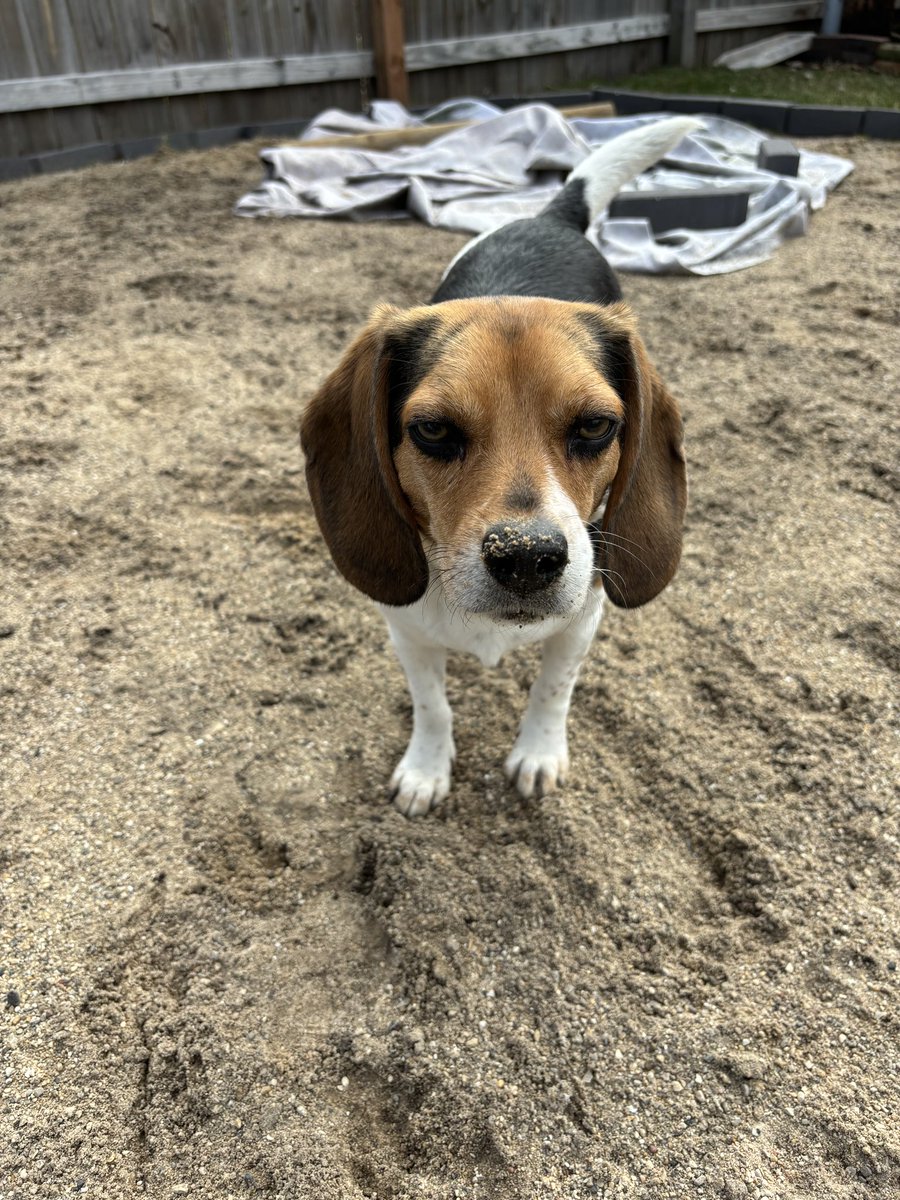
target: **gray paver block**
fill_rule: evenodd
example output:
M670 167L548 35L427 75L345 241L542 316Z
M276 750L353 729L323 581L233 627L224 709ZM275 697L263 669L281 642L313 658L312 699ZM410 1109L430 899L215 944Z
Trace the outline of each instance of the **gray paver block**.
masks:
M788 139L782 138L764 140L757 151L757 166L763 169L786 176L797 177L799 169L799 153L795 146Z
M616 197L610 205L610 218L643 218L649 222L655 234L678 228L699 230L732 227L742 224L746 219L750 194L747 190L733 189L702 188L686 190L681 193L646 191L623 193Z

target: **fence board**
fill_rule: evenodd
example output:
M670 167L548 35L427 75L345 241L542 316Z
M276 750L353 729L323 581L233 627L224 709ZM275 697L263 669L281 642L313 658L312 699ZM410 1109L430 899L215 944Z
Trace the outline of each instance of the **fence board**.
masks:
M646 14L638 17L551 29L531 30L515 33L414 44L407 47L406 60L408 70L413 71L481 61L492 61L513 57L525 57L664 36L668 33L669 18L664 14Z
M23 78L33 74L37 71L35 60L26 41L20 23L16 6L6 3L0 3L0 78Z
M822 0L808 0L797 3L750 4L721 8L717 7L700 9L697 13L697 33L735 28L739 29L778 24L817 18L822 12Z
M352 78L371 74L373 63L371 52L361 52L279 59L177 64L167 67L65 76L51 76L0 82L0 112L24 111L40 107L63 107L158 96L176 97L180 95L260 88Z
M373 69L371 0L0 0L0 155L60 148L99 139L110 140L173 130L281 119L337 104L360 107ZM412 104L431 104L455 95L538 94L547 88L576 89L590 79L605 81L664 62L672 0L480 0L405 0L406 54ZM820 16L821 0L695 0L705 6L697 13L697 61L708 62L723 50Z

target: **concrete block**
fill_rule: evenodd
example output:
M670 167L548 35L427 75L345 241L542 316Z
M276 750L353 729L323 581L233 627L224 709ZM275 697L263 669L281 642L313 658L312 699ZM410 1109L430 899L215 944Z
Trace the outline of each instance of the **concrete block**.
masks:
M721 101L720 114L724 117L759 128L779 132L785 131L791 106L783 102L745 99L725 99Z
M884 109L869 109L864 112L862 127L862 133L874 138L895 140L900 139L900 111Z
M9 158L0 158L0 181L11 180L26 177L37 172L38 168L34 158L30 157L11 157Z
M799 153L796 148L789 140L782 138L768 139L761 143L757 153L757 166L761 168L781 175L797 177L799 169Z
M654 233L660 233L679 228L699 230L734 227L743 223L747 217L749 194L747 190L733 189L702 188L686 190L680 193L662 192L652 190L620 194L611 203L609 212L610 218L643 218L649 222Z
M76 169L99 163L113 162L115 158L114 146L110 143L97 143L56 151L48 152L35 156L39 171L43 173L52 173Z
M796 105L791 108L785 132L797 137L851 136L859 132L862 127L865 110L861 108L821 106L817 105Z
M131 160L152 155L158 151L164 142L161 136L155 135L144 137L124 140L115 144L115 152L117 157L124 160Z

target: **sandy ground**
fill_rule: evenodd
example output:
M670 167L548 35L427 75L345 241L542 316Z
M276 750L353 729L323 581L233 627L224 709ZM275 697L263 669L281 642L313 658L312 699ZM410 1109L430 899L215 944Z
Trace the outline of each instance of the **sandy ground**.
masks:
M718 279L627 278L653 357L684 402L693 488L685 556L675 584L645 611L609 613L576 695L571 728L573 786L558 797L521 802L500 775L536 660L522 652L491 672L462 657L451 664L459 762L454 794L432 818L409 823L385 804L385 781L406 742L410 707L378 613L335 574L311 517L295 432L301 407L376 300L421 301L464 238L415 226L239 221L229 206L260 174L247 145L0 186L0 554L0 749L2 756L0 1010L0 1197L313 1197L324 1200L694 1197L887 1200L900 1192L898 773L897 370L898 153L891 143L821 142L859 164L803 238L763 267Z

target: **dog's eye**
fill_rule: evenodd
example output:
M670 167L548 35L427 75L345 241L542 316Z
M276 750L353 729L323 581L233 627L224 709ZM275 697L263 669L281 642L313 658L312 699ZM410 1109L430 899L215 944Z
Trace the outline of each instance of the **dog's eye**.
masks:
M615 422L609 418L595 417L581 422L577 428L576 433L579 438L588 441L599 441L605 439L614 428Z
M451 423L432 420L421 420L409 425L408 430L413 443L423 452L433 457L448 459L463 457L465 440L461 430Z
M619 426L619 422L610 417L597 416L581 418L572 427L569 438L570 453L588 455L596 453L605 448L612 440Z
M444 441L447 437L450 431L449 426L444 423L432 421L425 421L417 424L414 428L416 433L420 439L430 443L438 443Z

